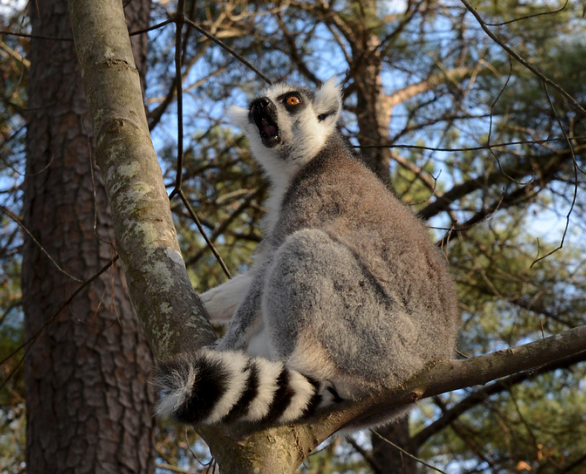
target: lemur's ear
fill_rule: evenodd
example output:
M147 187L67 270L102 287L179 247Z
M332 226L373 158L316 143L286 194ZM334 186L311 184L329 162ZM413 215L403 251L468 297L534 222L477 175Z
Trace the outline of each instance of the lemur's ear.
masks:
M332 77L322 85L315 95L314 109L320 122L327 122L335 125L340 115L342 108L342 97L341 88L337 83L336 77Z
M239 128L244 131L246 126L249 122L248 117L248 112L246 109L233 105L227 108L227 115L229 119L233 124Z

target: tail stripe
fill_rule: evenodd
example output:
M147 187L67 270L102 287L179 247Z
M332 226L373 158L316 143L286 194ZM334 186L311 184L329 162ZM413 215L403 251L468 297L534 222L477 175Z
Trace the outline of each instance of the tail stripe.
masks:
M319 407L339 402L341 399L333 387L325 388L322 383L286 366L282 361L273 361L262 358L251 358L243 353L234 351L218 351L211 349L203 349L193 354L159 365L154 382L162 388L162 397L157 409L157 414L167 416L188 424L212 424L220 422L229 423L239 421L255 422L259 421L285 423L312 415Z
M216 423L229 413L241 397L247 386L247 380L250 373L245 370L250 358L239 352L217 351L209 349L204 352L204 359L201 366L221 364L224 368L225 378L224 382L225 390L220 395L208 416L202 420L203 423L210 424ZM199 390L207 391L204 381L202 379ZM196 398L192 394L192 398Z
M259 382L259 369L253 360L249 360L245 371L248 377L246 387L242 393L240 398L230 411L221 421L224 423L230 423L238 420L246 415L253 400L258 396Z
M322 396L320 392L321 384L316 380L306 376L309 383L313 386L314 392L312 396L307 405L303 411L302 418L308 417L313 415L319 406L322 401Z
M306 376L294 370L288 370L288 383L293 395L290 400L289 403L278 418L278 422L283 423L291 421L300 418L315 394L316 389Z
M181 422L191 424L202 422L211 414L218 400L227 391L226 380L228 375L226 369L220 361L214 360L209 360L207 364L198 364L195 368L195 381L191 387L187 387L189 391L184 400L174 411L174 417Z
M253 422L262 420L268 413L275 393L278 389L277 382L278 377L284 366L282 362L276 361L271 361L267 359L259 358L253 360L258 369L259 382L258 385L258 395L251 403L247 414L242 420Z
M295 393L290 384L289 370L285 367L283 367L277 380L277 390L275 393L268 412L262 421L275 422L287 408L291 401L291 400Z

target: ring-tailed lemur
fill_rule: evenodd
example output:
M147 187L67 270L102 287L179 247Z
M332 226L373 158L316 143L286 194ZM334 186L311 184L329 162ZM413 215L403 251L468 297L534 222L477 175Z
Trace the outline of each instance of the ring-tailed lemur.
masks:
M374 391L398 386L433 360L452 358L458 319L454 289L442 255L430 241L425 227L352 153L335 127L342 108L341 91L332 79L316 91L284 84L270 86L248 109L232 108L229 114L248 137L253 154L273 182L265 225L266 235L250 271L201 295L211 318L229 323L225 336L212 348L206 348L159 365L157 378L163 393L157 412L187 423L210 423L244 421L270 421L282 423L309 416L316 408L344 399L356 399ZM387 421L393 414L386 414L372 422Z

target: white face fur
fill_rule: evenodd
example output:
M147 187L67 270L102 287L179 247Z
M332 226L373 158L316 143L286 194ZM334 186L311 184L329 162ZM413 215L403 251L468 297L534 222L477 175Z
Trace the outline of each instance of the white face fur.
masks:
M334 130L342 108L341 91L334 78L330 78L321 88L314 92L286 84L275 84L262 91L261 96L250 104L249 110L234 106L228 108L228 114L235 125L242 129L249 140L251 150L255 158L265 170L273 184L273 193L282 196L293 176L306 164L318 154Z

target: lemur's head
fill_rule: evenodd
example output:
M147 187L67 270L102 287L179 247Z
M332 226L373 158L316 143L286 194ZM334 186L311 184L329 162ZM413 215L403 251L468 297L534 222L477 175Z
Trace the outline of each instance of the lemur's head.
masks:
M334 77L316 91L285 84L275 84L264 90L260 97L251 102L248 110L234 106L229 109L229 115L234 123L243 130L249 140L251 149L255 157L273 180L279 182L284 178L288 179L319 153L328 138L334 131L342 108L341 91Z

